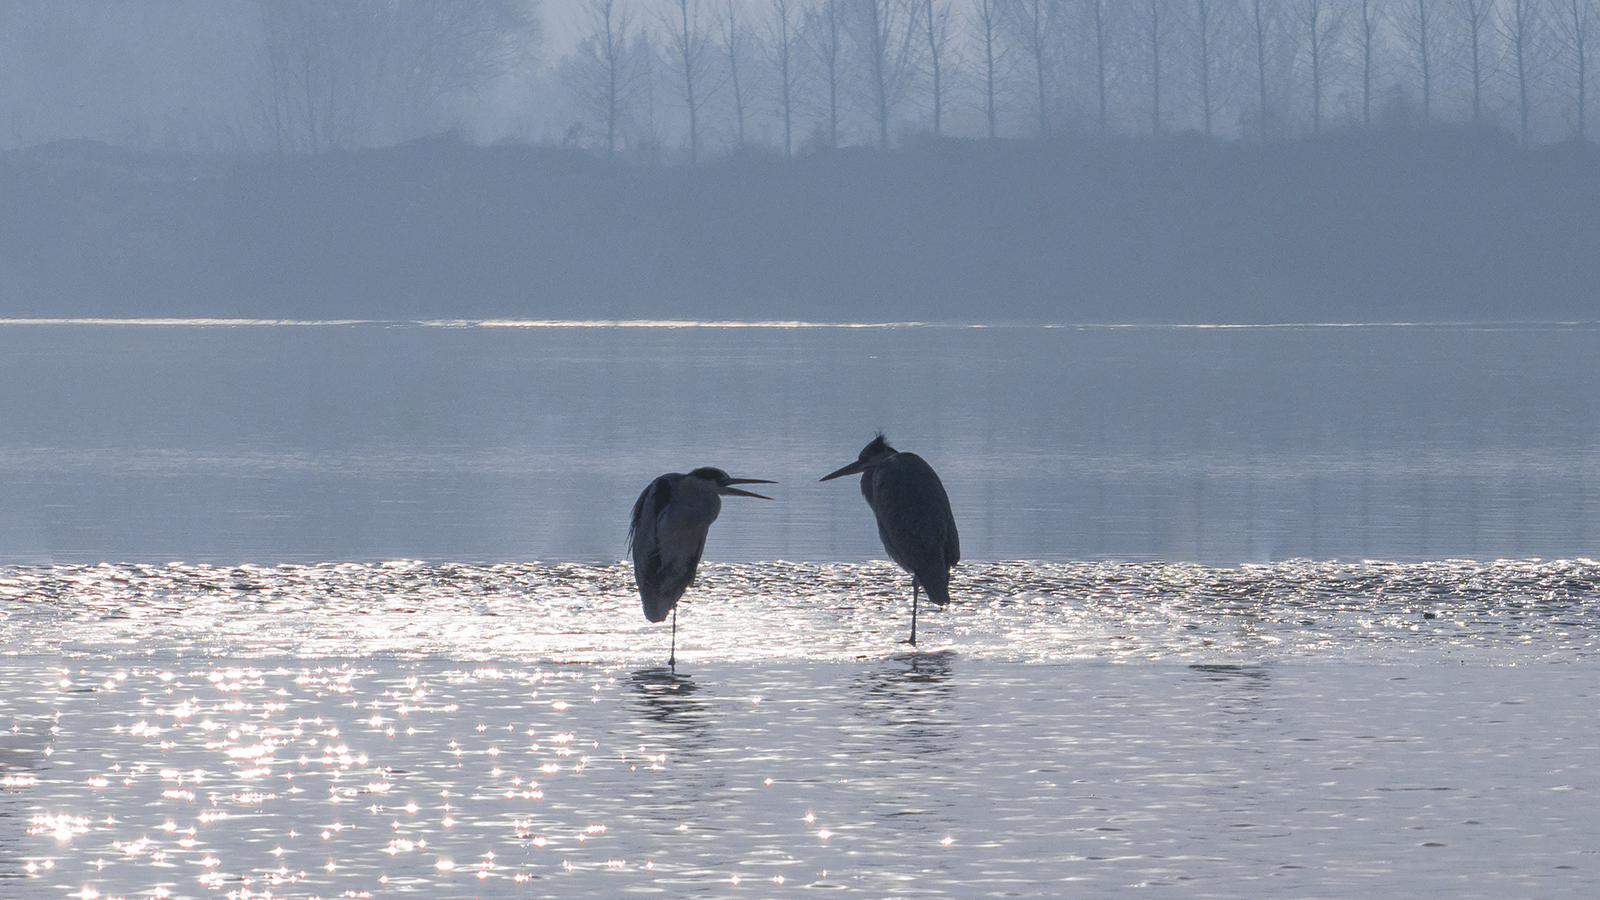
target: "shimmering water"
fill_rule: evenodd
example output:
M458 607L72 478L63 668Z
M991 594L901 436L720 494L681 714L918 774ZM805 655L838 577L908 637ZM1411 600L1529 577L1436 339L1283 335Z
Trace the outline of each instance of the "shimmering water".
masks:
M678 670L663 668L668 630L644 623L621 565L74 566L0 569L0 768L0 895L36 897L269 897L779 896L821 888L856 896L1163 895L1193 897L1589 897L1600 887L1596 755L1600 750L1600 563L1281 564L1224 570L1181 565L1003 563L962 566L949 610L924 613L919 653L905 647L905 580L883 565L712 565L681 614Z
M1408 564L1291 562L1226 570L1176 564L969 563L954 570L951 590L962 600L941 611L923 606L919 648L1017 662L1171 660L1226 665L1263 658L1394 659L1417 653L1493 663L1586 661L1599 640L1600 565L1586 561ZM185 657L343 659L386 656L636 667L666 661L668 627L643 620L629 565L440 565L399 561L390 563L260 567L98 565L0 569L0 647L13 654L120 657L170 651ZM683 602L677 656L686 663L802 660L849 661L897 652L910 627L909 579L890 564L709 564Z

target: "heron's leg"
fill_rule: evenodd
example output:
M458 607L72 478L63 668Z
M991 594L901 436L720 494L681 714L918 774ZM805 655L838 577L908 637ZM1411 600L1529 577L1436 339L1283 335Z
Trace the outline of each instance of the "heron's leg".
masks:
M676 625L676 606L674 606L673 611L672 636L671 639L671 648L669 652L669 667L675 669L675 647Z
M919 580L914 577L913 582L913 614L910 639L910 644L914 647L916 644L916 634L918 603Z

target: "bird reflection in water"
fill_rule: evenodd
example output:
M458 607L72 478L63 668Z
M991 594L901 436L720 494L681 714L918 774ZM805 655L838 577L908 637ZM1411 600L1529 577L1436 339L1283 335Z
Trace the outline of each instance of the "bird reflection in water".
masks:
M1266 665L1214 664L1191 664L1188 668L1205 681L1243 685L1257 685L1264 686L1271 680Z
M1217 686L1218 693L1214 701L1215 708L1227 717L1223 722L1221 736L1228 737L1235 736L1236 728L1258 721L1266 708L1263 698L1272 685L1270 669L1264 664L1192 664L1187 668L1203 682Z
M645 780L630 797L630 813L665 827L682 827L718 788L718 767L706 765L707 751L716 744L710 700L691 676L676 673L669 667L654 667L634 671L630 678L627 704L631 711L630 722L641 748L656 770L666 770L670 776Z
M640 713L641 737L676 749L707 744L710 740L707 702L704 698L695 696L700 689L691 676L678 673L670 667L654 667L634 671L629 682L632 689L631 705ZM660 730L650 727L652 722L666 728Z
M957 653L947 651L935 653L915 653L899 655L885 660L879 667L859 677L854 685L861 700L857 715L873 724L885 741L885 750L891 756L907 752L915 756L942 753L955 747L954 724L949 710L955 695L955 685L951 678Z

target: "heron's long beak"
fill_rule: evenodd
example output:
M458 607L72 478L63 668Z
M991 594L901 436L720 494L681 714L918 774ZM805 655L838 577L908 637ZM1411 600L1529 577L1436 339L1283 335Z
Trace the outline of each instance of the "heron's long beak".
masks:
M778 483L771 480L743 478L731 478L724 484L719 486L717 490L718 494L752 497L762 499L774 499L767 496L735 488L728 486L735 484L752 484L759 483L763 484Z
M858 473L862 471L866 468L866 464L859 459L821 478L820 481L826 481L845 476Z

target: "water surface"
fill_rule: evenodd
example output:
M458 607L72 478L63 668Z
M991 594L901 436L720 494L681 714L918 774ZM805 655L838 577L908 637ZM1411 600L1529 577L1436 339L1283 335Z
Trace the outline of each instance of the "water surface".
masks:
M777 479L776 503L730 502L708 548L708 559L860 562L883 556L867 511L850 483L816 484L882 429L896 445L928 457L947 483L969 559L1186 561L1225 565L1292 559L1574 558L1592 554L1600 528L1597 444L1600 330L1592 326L1404 326L1229 328L715 327L377 323L308 324L0 324L0 553L0 561L262 563L415 558L443 561L612 561L622 557L628 509L654 475L712 464L738 474Z
M622 565L74 566L0 569L0 760L1 876L29 896L236 897L627 895L772 896L823 888L855 896L1058 896L1065 893L1238 897L1393 895L1428 897L1591 897L1600 884L1597 667L1600 565L1579 563L1283 564L1222 570L1171 564L982 563L959 568L950 609L923 613L921 646L907 648L905 579L881 564L724 564L710 567L681 613L677 670L664 667L668 628L644 624Z
M101 898L774 896L822 889L854 896L1593 897L1598 890L1600 567L1596 563L1594 327L1106 328L569 327L544 325L0 323L0 674L0 895ZM947 610L922 610L917 650L907 647L909 580L887 563L854 484L816 484L880 430L935 463L949 488L966 551ZM628 508L651 476L705 464L780 481L774 503L729 501L679 619L677 670L663 668L671 632L643 621L622 554Z

